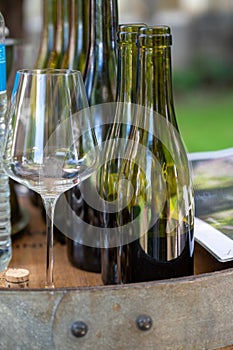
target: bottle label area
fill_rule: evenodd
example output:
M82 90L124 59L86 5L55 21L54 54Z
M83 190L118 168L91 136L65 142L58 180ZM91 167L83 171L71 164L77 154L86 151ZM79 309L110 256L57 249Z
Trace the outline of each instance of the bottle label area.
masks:
M5 46L4 44L0 44L0 92L5 91L6 91L6 59Z

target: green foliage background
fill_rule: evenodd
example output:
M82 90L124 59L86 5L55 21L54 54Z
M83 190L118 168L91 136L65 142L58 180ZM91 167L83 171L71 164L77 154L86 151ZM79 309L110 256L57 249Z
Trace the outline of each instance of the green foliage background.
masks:
M173 77L173 89L175 93L175 105L177 121L185 144L188 152L210 151L233 147L233 68L221 62L212 62L208 65L200 63L188 71L178 72L174 72Z

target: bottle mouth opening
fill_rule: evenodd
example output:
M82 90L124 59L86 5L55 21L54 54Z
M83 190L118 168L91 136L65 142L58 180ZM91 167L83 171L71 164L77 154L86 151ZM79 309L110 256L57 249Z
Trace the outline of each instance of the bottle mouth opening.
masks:
M139 29L143 27L147 27L148 26L144 23L126 23L124 24L120 24L119 27L119 32L126 32L130 33L134 32L138 32Z
M138 46L148 45L149 46L171 46L172 44L172 39L171 30L169 26L165 25L158 25L154 26L150 26L142 28L139 29L138 38Z
M142 24L132 24L120 25L118 34L117 39L118 44L132 44L137 43L137 46L141 47L142 46L151 46L164 47L172 45L172 39L171 30L169 26L165 25L147 26L141 23Z
M169 26L165 25L156 25L154 26L147 26L139 29L139 33L141 34L162 35L167 35L171 34L171 30Z
M133 44L134 43L136 44L138 34L140 29L146 27L146 24L142 23L128 23L124 24L120 24L119 26L119 30L117 34L117 40L118 44L131 43Z
M138 32L119 32L117 38L117 43L120 44L129 43L136 44Z
M139 34L137 38L137 44L139 47L144 46L149 46L164 47L168 47L172 45L172 36L169 34Z

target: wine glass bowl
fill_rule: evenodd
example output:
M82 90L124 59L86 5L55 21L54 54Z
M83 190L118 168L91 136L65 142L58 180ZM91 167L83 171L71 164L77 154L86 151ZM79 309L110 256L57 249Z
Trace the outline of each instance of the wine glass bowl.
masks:
M39 193L43 200L48 218L47 227L47 272L46 283L47 287L53 287L53 236L52 227L55 203L60 194L71 188L89 176L96 169L98 158L95 136L91 124L91 117L81 73L77 71L58 69L44 69L42 70L22 70L17 72L13 89L11 102L8 112L8 122L3 149L3 165L8 175L13 179Z

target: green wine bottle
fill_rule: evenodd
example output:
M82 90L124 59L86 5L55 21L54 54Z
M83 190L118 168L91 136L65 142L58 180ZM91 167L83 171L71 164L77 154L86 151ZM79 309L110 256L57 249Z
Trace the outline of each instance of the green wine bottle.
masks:
M126 147L126 143L129 136L131 121L131 114L130 103L136 103L136 96L137 58L138 60L136 42L138 29L147 25L141 23L128 23L119 25L119 29L117 37L118 45L117 81L117 104L114 124L111 126L108 137L108 141L105 148L103 158L108 160L101 168L99 180L100 182L99 187L101 197L107 202L113 202L117 197L117 187L118 176L121 166L121 153L122 147ZM104 284L116 284L120 282L120 265L121 261L118 257L120 253L119 247L103 247L101 250L101 273ZM110 228L117 227L117 212L109 212L106 207L103 213L103 222L105 228ZM108 241L112 237L105 237L105 246ZM121 143L115 142L116 139L121 139Z
M62 64L62 68L66 68L78 70L83 73L84 71L87 57L87 53L89 41L89 37L88 33L89 29L88 17L89 7L89 2L86 0L69 0L69 39L68 46L63 59Z
M116 45L116 36L118 24L118 4L117 0L89 0L89 36L90 36L86 66L84 72L84 81L88 99L90 106L116 101L116 75L117 61L116 54L117 50ZM91 235L92 227L101 227L103 220L103 213L97 209L90 206L85 200L85 194L98 191L97 187L98 169L97 172L78 186L72 189L72 195L70 198L70 206L83 221L89 224L90 232L80 232L80 238L83 234ZM100 272L101 268L101 250L97 241L96 248L82 244L82 240L78 241L76 240L68 239L68 256L73 265L80 268L91 271ZM101 145L106 139L110 125L104 124L104 121L99 120L99 127L94 128L98 145ZM77 224L73 229L77 231L75 236L80 228ZM99 115L100 120L103 117Z
M47 67L49 58L54 46L56 33L57 21L57 0L43 0L43 30L42 30L40 46L39 50L35 64L35 68L41 69Z
M137 43L138 47L137 92L137 107L134 114L118 178L119 208L116 221L119 233L119 243L117 260L118 264L117 268L118 274L117 283L130 283L185 276L193 274L194 230L194 205L193 192L187 155L178 129L173 101L171 67L171 37L170 28L166 26L157 26L139 29ZM103 281L105 283L112 283L111 279ZM122 203L127 203L122 210Z

